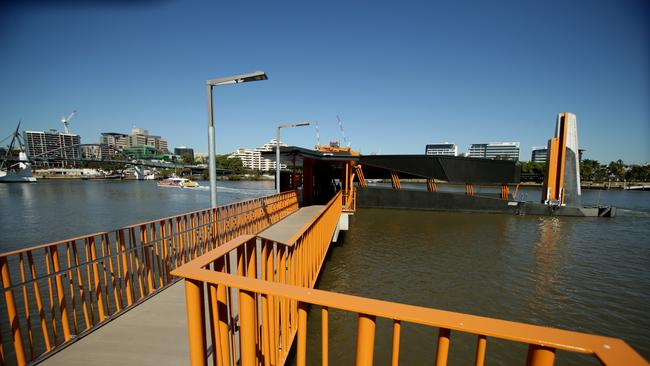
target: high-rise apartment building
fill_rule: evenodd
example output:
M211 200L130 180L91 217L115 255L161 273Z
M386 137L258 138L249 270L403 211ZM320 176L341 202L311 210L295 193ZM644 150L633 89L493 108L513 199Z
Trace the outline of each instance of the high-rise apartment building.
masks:
M532 149L531 158L531 162L542 163L546 163L547 155L547 148L545 147L533 147Z
M25 131L23 135L25 139L26 147L26 152L30 159L35 159L38 165L39 158L47 159L49 165L60 166L74 165L81 157L81 150L80 146L81 138L78 134L64 133L53 130L47 131Z
M425 155L437 155L454 156L458 156L458 148L456 144L444 143L438 143L434 144L427 144L425 148Z
M252 170L265 171L276 170L276 164L275 160L264 158L262 158L261 153L275 150L277 144L276 139L272 139L265 144L253 150L244 148L240 148L228 157L231 158L240 158L244 167ZM281 169L286 168L286 164L281 164ZM280 142L280 146L287 146L285 143Z
M519 161L520 143L518 142L491 142L489 143L480 143L471 145L469 151L469 157L478 158L493 159L512 160Z

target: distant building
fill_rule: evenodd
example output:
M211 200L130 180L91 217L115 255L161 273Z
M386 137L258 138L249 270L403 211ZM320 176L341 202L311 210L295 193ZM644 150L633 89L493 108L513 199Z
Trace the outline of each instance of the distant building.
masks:
M269 142L268 142L261 146L255 149L258 151L275 151L277 144L277 139L270 139ZM283 147L289 146L287 144L283 143L280 140L280 146Z
M260 170L261 153L259 151L243 148L239 148L228 157L230 158L238 158L242 161L242 165L246 168L253 170Z
M26 147L26 152L29 158L36 159L38 165L45 165L62 166L75 165L77 161L81 159L81 147L80 149L81 137L76 134L58 132L54 130L47 131L25 131L23 135L25 139ZM39 163L39 158L47 159L46 163Z
M105 144L110 147L112 147L118 150L121 150L129 146L129 139L127 134L111 132L105 132L100 134L100 143Z
M155 146L145 145L140 145L138 146L133 146L123 149L122 153L127 156L134 159L151 159L155 158L158 150Z
M231 158L238 158L242 160L242 165L246 168L259 171L270 171L276 169L276 162L273 160L261 157L261 153L265 151L274 151L276 147L276 139L272 139L265 144L253 150L244 148L240 148L228 157ZM286 168L286 164L281 164L281 169ZM281 142L280 142L280 146L288 146Z
M116 155L124 149L129 146L129 139L127 134L111 132L105 132L100 134L101 153L101 157L105 159Z
M167 141L160 136L150 135L148 130L139 128L132 128L131 134L128 138L129 142L129 147L148 146L153 146L158 150L164 153L168 153L168 145Z
M547 155L547 147L533 147L532 149L531 158L531 162L542 163L546 163Z
M456 144L444 143L438 143L434 144L427 144L425 148L425 155L437 155L454 156L458 156L458 148Z
M547 158L547 148L545 147L533 147L532 150L531 158L531 162L534 162L545 163ZM586 149L580 149L578 150L579 156L579 161L580 163L583 159L583 154L585 150Z
M103 146L106 146L104 145L88 145L86 146L82 146L81 149L81 154L83 158L83 159L90 160L101 160L102 158L102 154Z
M195 152L197 153L194 153L194 158L196 162L201 163L207 163L208 161L208 153L199 152Z
M174 150L174 154L177 155L181 156L181 157L185 162L194 163L195 160L194 155L194 151L192 148L188 148L184 146L180 146L182 147L176 147Z
M469 151L469 157L490 159L511 160L519 161L520 143L518 142L491 142L487 143L471 144Z
M102 156L107 157L117 155L124 152L124 150L129 149L129 153L138 155L144 151L149 151L151 147L155 148L159 153L165 154L169 153L167 141L160 136L150 135L148 130L140 128L133 128L130 135L122 133L112 132L105 132L100 135L101 152ZM142 148L133 150L132 148L138 148L141 147L149 147L146 149Z

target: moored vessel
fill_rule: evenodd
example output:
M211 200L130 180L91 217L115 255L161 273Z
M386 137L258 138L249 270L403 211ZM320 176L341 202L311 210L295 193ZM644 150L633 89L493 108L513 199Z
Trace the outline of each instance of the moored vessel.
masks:
M2 161L0 161L0 183L29 183L36 182L36 178L33 177L32 172L31 165L24 150L24 145L19 130L21 122L19 121L16 129L12 136L12 140ZM18 144L19 151L17 160L11 159L11 152L13 151L16 141Z

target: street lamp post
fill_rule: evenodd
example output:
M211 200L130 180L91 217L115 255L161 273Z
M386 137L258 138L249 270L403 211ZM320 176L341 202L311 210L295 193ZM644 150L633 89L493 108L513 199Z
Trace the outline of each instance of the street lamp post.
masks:
M280 191L280 132L281 128L290 127L308 126L311 123L307 122L302 122L298 123L281 124L277 126L276 145L276 191L279 195Z
M206 82L208 101L208 143L209 173L210 191L211 207L213 208L217 207L216 171L215 150L215 135L213 115L213 87L230 84L236 84L254 81L265 80L269 79L268 78L264 71L256 71L256 72L221 78L207 80Z

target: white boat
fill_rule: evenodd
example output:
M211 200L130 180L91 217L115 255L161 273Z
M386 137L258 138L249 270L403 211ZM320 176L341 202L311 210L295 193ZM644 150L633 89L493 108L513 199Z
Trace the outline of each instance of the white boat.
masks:
M194 188L200 185L196 182L186 178L171 177L160 181L156 184L160 187L166 187L187 188Z
M36 182L36 178L33 177L31 167L26 163L21 162L11 166L6 170L0 170L0 183L31 183Z
M21 122L19 122L3 160L0 163L0 183L29 183L36 182L36 178L33 177L32 172L31 165L24 150L24 146L19 131ZM14 142L18 142L19 148L19 153L17 161L10 159L10 155L14 147Z

